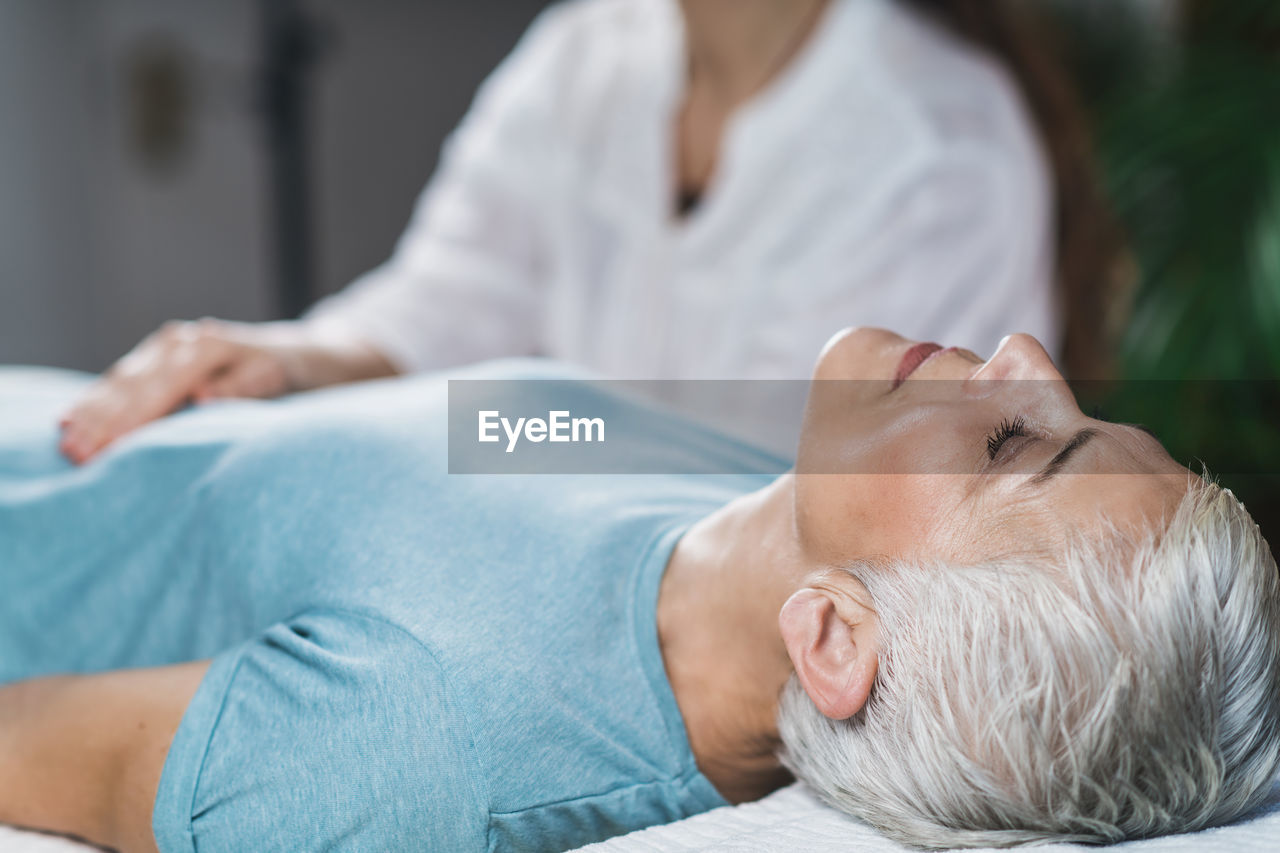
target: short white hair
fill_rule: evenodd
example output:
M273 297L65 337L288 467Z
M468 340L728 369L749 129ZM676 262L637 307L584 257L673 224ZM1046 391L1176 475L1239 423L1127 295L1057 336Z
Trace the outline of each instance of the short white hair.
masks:
M866 821L897 841L921 847L1003 846L1046 841L1108 842L1197 829L1242 815L1265 798L1280 766L1280 580L1274 558L1252 519L1229 491L1199 480L1183 498L1166 529L1134 540L1113 527L1093 543L1074 541L1054 560L1030 559L969 567L867 564L847 569L868 588L878 615L881 646L878 674L866 707L846 721L833 721L820 713L793 675L783 694L778 717L785 765L831 805Z

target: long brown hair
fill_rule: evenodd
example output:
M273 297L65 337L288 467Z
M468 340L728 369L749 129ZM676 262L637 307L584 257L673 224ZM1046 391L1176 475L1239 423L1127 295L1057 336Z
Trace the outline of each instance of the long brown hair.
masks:
M1122 240L1102 192L1095 165L1091 128L1072 81L1043 20L1026 0L901 0L936 19L1001 62L1016 79L1034 121L1053 174L1055 195L1058 301L1065 314L1063 360L1067 375L1076 378L1106 378L1113 374L1115 333L1128 305L1122 295L1128 284L1122 276Z

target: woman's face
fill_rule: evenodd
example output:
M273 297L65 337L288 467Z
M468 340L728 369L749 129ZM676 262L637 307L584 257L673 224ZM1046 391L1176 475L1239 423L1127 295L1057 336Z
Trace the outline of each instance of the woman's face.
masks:
M830 340L815 369L798 456L795 491L797 532L806 555L821 564L843 564L855 559L886 557L972 562L1062 542L1067 532L1104 517L1120 525L1150 524L1170 514L1189 484L1190 472L1172 460L1154 437L1137 427L1095 420L1082 414L1068 386L1038 342L1025 334L1008 337L987 362L967 351L914 342L879 329L853 329Z

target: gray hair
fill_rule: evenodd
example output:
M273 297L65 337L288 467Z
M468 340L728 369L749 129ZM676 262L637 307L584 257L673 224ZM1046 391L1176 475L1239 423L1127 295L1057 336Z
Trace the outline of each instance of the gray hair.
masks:
M1106 842L1197 829L1240 816L1264 799L1280 765L1280 582L1275 561L1255 524L1229 490L1199 480L1182 499L1166 530L1135 540L1111 526L1095 543L1075 542L1047 566L1036 559L969 567L861 565L848 570L868 588L878 613L881 647L877 679L865 708L847 721L822 716L793 675L783 694L779 712L783 763L831 805L864 820L895 840L921 847L1003 846L1044 841Z

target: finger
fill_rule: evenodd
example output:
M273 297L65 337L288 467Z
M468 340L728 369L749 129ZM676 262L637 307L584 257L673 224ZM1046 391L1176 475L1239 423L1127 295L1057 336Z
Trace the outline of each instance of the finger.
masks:
M104 447L108 443L104 433L92 422L71 422L63 429L59 441L59 448L71 461L81 464L87 461Z
M61 434L58 445L60 452L71 461L77 464L82 464L89 459L90 443L83 431L75 425L69 425Z
M141 423L169 413L189 400L195 390L214 376L227 369L243 352L242 348L223 338L203 321L198 324L186 324L179 332L171 346L150 362L138 377L138 391L135 402L143 408L138 414Z
M110 380L103 379L94 384L76 405L62 419L62 433L59 444L65 455L78 463L84 462L106 443L107 426L121 416L115 413L120 404L120 394L112 388Z
M186 401L205 378L220 371L241 350L194 324L185 324L179 327L168 327L136 348L90 388L83 398L63 418L70 458L87 459L124 433L171 412Z
M276 359L259 355L247 357L236 361L219 374L202 386L197 396L197 400L237 397L273 397L283 393L286 379L283 368Z
M87 402L67 423L63 429L60 445L67 456L79 464L87 461L117 437L130 429L134 418L127 410L128 397L122 399L117 396L101 396Z

